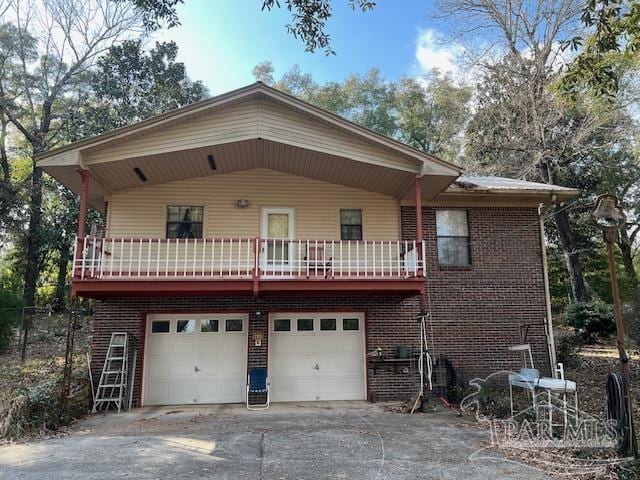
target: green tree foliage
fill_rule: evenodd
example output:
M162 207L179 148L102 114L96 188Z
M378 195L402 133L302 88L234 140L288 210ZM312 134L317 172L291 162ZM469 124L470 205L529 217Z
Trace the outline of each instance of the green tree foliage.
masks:
M0 353L4 353L10 347L14 332L14 329L18 324L21 317L22 301L19 296L12 292L0 289Z
M600 300L596 300L588 303L580 302L572 303L567 308L565 314L565 322L581 334L586 341L593 342L599 336L605 336L615 332L615 327L614 316L612 306Z
M625 71L623 64L637 63L640 58L640 0L586 0L581 18L587 31L585 35L576 36L565 42L565 47L570 46L579 53L567 70L563 80L563 86L566 91L573 95L585 88L603 97L611 99L617 95L621 78Z
M331 0L281 0L262 0L262 10L269 11L284 6L292 15L291 22L286 25L287 32L295 38L300 40L304 43L306 52L314 52L321 49L328 55L336 53L331 49L331 37L326 31L327 23L333 15ZM151 30L159 29L163 23L171 27L180 24L176 8L180 4L184 3L184 0L118 0L122 2L130 2L141 12L146 27ZM347 5L353 10L358 10L363 12L370 11L376 6L376 2L365 0L346 0Z
M384 78L378 69L372 69L363 75L350 75L342 82L329 82L319 86L309 74L302 72L296 64L279 79L275 79L273 65L269 60L254 66L253 73L256 79L287 93L298 97L384 135L395 138L420 150L454 161L461 153L463 127L469 116L472 91L468 86L458 84L449 76L434 71L423 78L403 77L396 81L390 81Z
M96 68L89 74L90 98L88 106L79 112L74 130L79 138L97 134L137 122L158 114L179 108L202 99L208 94L201 81L192 81L188 78L184 64L176 61L178 49L174 42L156 43L154 47L146 52L141 40L130 40L111 48L107 53L98 60Z

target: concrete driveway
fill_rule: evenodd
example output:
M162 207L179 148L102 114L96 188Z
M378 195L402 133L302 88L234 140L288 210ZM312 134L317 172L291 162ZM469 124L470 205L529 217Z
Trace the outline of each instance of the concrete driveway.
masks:
M326 404L278 404L263 412L248 412L243 406L179 407L145 408L122 414L95 415L79 423L68 437L0 447L0 480L80 479L201 479L375 479L382 480L405 479L532 479L545 478L541 473L528 467L497 458L474 460L470 458L489 440L487 432L469 426L448 411L409 416L387 412L383 405L356 402Z

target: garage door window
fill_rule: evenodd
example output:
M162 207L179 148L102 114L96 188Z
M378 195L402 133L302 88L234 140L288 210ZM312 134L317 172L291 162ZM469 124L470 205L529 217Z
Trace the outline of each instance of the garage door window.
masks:
M196 329L196 320L178 320L177 323L177 333L195 333Z
M313 319L305 318L299 318L301 319L297 319L297 331L313 331Z
M337 328L337 324L336 319L327 319L325 318L320 320L320 329L323 331L335 331Z
M274 322L274 331L277 332L289 332L291 329L291 320L289 319L275 319Z
M219 330L219 321L216 319L205 319L207 320L202 320L201 327L201 332L204 333L211 333L218 332Z
M357 318L344 318L343 321L343 331L355 331L359 330L359 319Z
M228 332L242 332L243 330L243 323L242 319L227 319L225 322L225 331Z
M151 329L152 333L169 333L170 331L170 321L168 320L163 320L159 321L153 321L152 323L152 327Z

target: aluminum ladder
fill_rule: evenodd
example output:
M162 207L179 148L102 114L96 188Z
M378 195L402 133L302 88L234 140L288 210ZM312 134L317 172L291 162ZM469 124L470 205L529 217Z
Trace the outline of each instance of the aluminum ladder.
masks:
M92 412L95 413L100 410L107 410L112 405L116 406L119 413L123 408L127 384L128 342L128 334L124 332L112 333L95 397Z

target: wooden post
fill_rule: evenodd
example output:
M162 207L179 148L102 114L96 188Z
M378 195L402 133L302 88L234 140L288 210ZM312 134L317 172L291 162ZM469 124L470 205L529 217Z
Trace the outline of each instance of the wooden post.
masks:
M418 259L419 265L422 260L424 256L424 252L422 252L423 228L422 219L422 196L421 181L421 177L416 177L415 182L415 191L416 213L416 240L418 243L417 247L418 253ZM423 268L424 271L424 265Z
M78 220L77 231L77 235L79 239L85 237L85 230L87 215L88 204L89 182L89 170L79 170L79 174L81 175L82 183L82 187L80 196L80 200Z
M617 276L614 252L613 243L606 241L609 267L610 269L610 278L616 326L617 340L620 357L622 371L627 380L630 381L630 376L627 352L626 354L624 327L617 280Z

